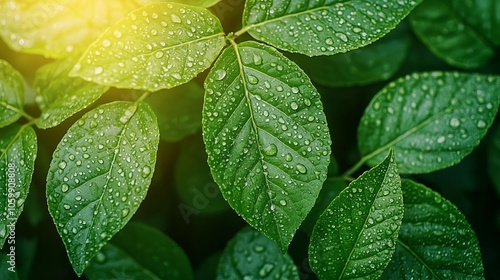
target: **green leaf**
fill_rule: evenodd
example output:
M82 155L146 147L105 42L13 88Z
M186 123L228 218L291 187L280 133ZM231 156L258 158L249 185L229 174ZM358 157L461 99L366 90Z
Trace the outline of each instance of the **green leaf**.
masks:
M494 133L488 148L488 169L489 175L493 182L500 197L500 175L498 171L500 170L500 126L497 126L494 131Z
M500 7L497 0L464 0L462 1L451 1L451 3L458 16L464 20L466 25L468 25L475 29L488 40L497 46L500 46Z
M500 87L500 79L496 76L489 76L474 74L439 72L430 72L409 75L389 84L374 97L365 111L358 128L358 144L364 160L370 165L376 164L391 146L394 149L401 173L426 173L451 166L459 162L475 148L486 133L496 115L500 101L496 90Z
M154 279L189 280L193 278L193 274L189 260L182 248L166 235L156 229L146 225L137 223L130 223L121 231L115 235L111 241L102 248L85 272L85 276L89 279L114 279L118 277L121 279Z
M174 142L179 141L189 135L193 134L201 128L201 113L203 105L203 99L204 91L202 87L192 81L170 90L163 90L153 94L145 100L152 108L158 119L161 140Z
M31 126L14 125L0 129L0 186L2 186L0 193L0 207L2 212L0 219L0 249L13 230L15 234L15 224L23 209L24 203L28 194L34 170L34 164L37 153L37 145L36 134ZM14 241L9 239L8 244Z
M437 56L444 60L451 65L468 69L478 68L486 63L494 54L494 50L475 29L468 25L466 21L462 18L454 8L451 0L435 0L431 1L425 1L411 13L410 18L414 31L422 41ZM462 10L464 6L460 5L459 9Z
M403 216L403 200L399 175L392 150L386 158L378 165L365 173L355 180L343 191L337 196L320 217L314 228L311 238L309 253L311 267L320 279L349 279L353 278L378 279L389 262L395 249L395 244Z
M76 273L80 276L91 259L108 240L124 226L136 211L146 194L152 177L158 147L159 135L156 118L148 105L144 103L116 102L100 106L86 114L70 128L55 150L47 179L47 195L49 211L66 247L71 262Z
M343 87L357 85L364 85L389 79L399 68L406 56L410 41L407 33L404 33L396 29L374 43L359 49L343 53L330 56L308 57L296 55L292 56L298 64L308 75L313 81L325 86L334 87Z
M0 2L0 35L9 47L18 52L38 54L54 58L62 58L82 51L107 27L115 22L137 7L134 0L111 0L101 1L97 0L85 1L71 1L51 0L29 1L14 0Z
M208 156L208 162L216 183L220 186L223 195L235 211L251 225L276 242L281 250L285 251L295 232L314 204L326 177L329 160L331 141L319 94L304 73L293 63L273 48L253 42L246 42L225 50L210 72L205 82L206 91L202 122L204 139Z
M207 156L201 135L202 134L191 137L183 141L174 167L174 180L176 189L180 199L184 205L193 209L195 214L214 214L222 212L229 208L227 203L223 198L217 185L213 179L207 161ZM185 217L187 222L190 221Z
M484 279L481 255L476 237L462 213L451 203L435 192L422 185L409 180L403 180L402 184L404 204L404 216L396 247L396 251L389 265L383 275L382 279Z
M174 3L155 3L141 8L134 11L111 27L105 32L88 48L70 74L91 81L101 84L121 88L131 88L149 91L155 91L165 88L172 88L187 82L209 67L218 55L225 44L225 39L221 24L217 17L204 8L190 6Z
M36 123L38 127L43 129L53 127L58 125L69 117L90 105L105 93L110 88L108 87L88 82L78 78L69 77L68 74L74 65L75 59L64 59L43 66L37 70L34 82L34 86L36 93L36 101L42 112Z
M0 59L0 127L4 127L17 121L22 115L24 103L24 80L20 73L16 70L7 62Z
M397 25L421 0L410 0L392 1L380 0L366 1L362 0L342 1L331 0L310 2L298 0L250 0L246 2L243 18L243 25L252 37L263 41L283 50L300 53L311 56L322 55L331 55L355 49L370 44L385 35Z
M134 0L137 2L141 4L141 5L145 5L160 2L175 2L193 6L205 7L206 8L213 6L222 0Z
M297 269L288 253L282 254L275 243L253 229L246 227L237 234L227 245L221 257L218 268L217 280L248 279L299 279Z

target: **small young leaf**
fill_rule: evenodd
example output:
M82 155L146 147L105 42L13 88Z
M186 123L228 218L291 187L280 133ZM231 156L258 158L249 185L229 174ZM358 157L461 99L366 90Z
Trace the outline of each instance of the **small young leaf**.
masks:
M475 148L486 133L496 115L500 102L497 90L500 86L500 78L495 76L488 76L476 74L434 72L409 75L389 84L374 97L364 113L358 129L358 145L368 164L373 165L382 158L387 149L393 146L401 173L426 173L451 166L459 162Z
M210 72L205 82L206 91L202 123L209 164L216 183L220 186L223 195L235 211L251 225L276 242L281 250L285 251L295 232L314 204L326 175L330 157L330 137L319 94L304 73L292 62L271 47L253 42L246 42L225 50Z
M16 51L43 55L47 57L60 58L66 57L74 52L83 51L106 27L115 22L137 7L134 0L79 1L42 0L38 1L0 1L0 35L9 47Z
M500 46L500 7L497 0L464 0L460 1L450 1L458 16L462 18L465 22L465 24L477 30L490 42L497 46Z
M395 249L395 244L403 216L403 200L399 175L392 150L388 156L378 165L365 173L355 180L343 191L337 196L320 217L312 232L309 254L311 267L316 273L320 279L349 279L353 278L378 279L389 262Z
M484 279L481 255L476 237L463 215L455 206L435 192L422 185L409 180L403 180L402 184L404 204L404 217L400 230L395 253L392 259L383 275L382 279Z
M66 247L71 262L76 273L80 276L91 259L108 240L124 226L136 211L147 193L155 165L159 139L159 135L156 118L149 106L145 103L116 102L100 106L86 114L70 128L55 150L47 179L47 195L49 211Z
M217 280L250 279L299 279L297 269L289 255L281 253L279 249L274 242L270 240L263 235L251 228L247 227L242 230L229 242L222 255L218 267Z
M86 51L70 73L70 75L82 77L83 79L105 85L121 88L131 88L149 91L155 91L166 88L172 88L187 82L209 67L218 55L225 44L225 39L221 24L217 17L204 8L197 7L174 3L156 3L137 9L111 27L98 38Z
M433 1L425 1L410 14L410 21L416 34L429 48L434 54L444 60L451 65L468 69L478 68L484 64L493 57L494 51L476 30L467 24L463 18L459 16L452 5L453 1L445 0L435 0ZM462 4L458 9L463 10Z
M0 248L2 248L7 238L11 232L16 230L10 225L15 224L23 209L24 203L27 197L34 170L34 164L37 152L37 145L36 134L31 126L14 125L0 129L0 185L2 188L0 191L0 207L1 211L0 222Z
M207 161L207 157L201 134L190 137L183 141L174 168L174 179L177 192L181 201L195 211L191 211L197 214L213 214L222 212L230 208L223 197L218 186L213 179Z
M313 81L325 86L334 87L343 87L357 85L364 85L389 79L399 68L406 56L410 41L407 33L403 33L396 29L374 43L359 49L330 56L309 57L296 55L292 56L298 64L309 76Z
M192 81L170 90L163 90L153 94L145 100L152 108L158 119L161 140L174 142L179 141L189 135L193 134L201 128L201 113L203 105L203 98L204 92L202 87Z
M43 129L53 127L58 125L69 117L90 105L109 89L108 87L85 81L79 78L68 77L68 73L74 65L75 59L64 59L43 66L37 70L34 82L34 86L37 97L35 99L42 112L40 117L36 123L38 127Z
M331 55L355 49L370 44L385 35L397 25L421 0L408 0L394 1L380 0L366 1L362 0L342 1L316 1L312 2L285 0L250 0L246 2L243 18L243 25L254 38L261 40L283 50L300 53L311 56L322 55Z
M5 61L0 59L0 127L4 127L17 121L22 115L24 103L24 82L23 78L19 72L13 68L10 64Z
M498 172L500 169L500 126L496 127L496 128L488 148L488 171L491 179L496 188L498 194L500 197L500 173Z
M189 280L193 278L192 269L188 258L182 249L171 239L156 229L146 225L137 223L130 223L119 232L101 249L85 272L85 276L91 280L96 279L114 279L120 276L120 279L154 279Z

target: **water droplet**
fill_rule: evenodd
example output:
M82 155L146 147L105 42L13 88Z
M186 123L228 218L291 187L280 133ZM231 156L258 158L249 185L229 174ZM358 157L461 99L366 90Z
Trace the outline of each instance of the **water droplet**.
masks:
M307 169L304 165L300 164L297 164L296 167L299 172L303 174L307 173Z
M121 38L122 34L119 30L114 30L113 35L117 38Z
M226 76L227 72L225 70L221 69L217 69L215 72L216 76L216 79L220 81L221 80L223 80Z
M454 128L456 128L460 126L460 121L458 119L454 118L453 117L450 121L450 126Z
M172 21L172 22L176 23L180 23L182 22L181 18L177 15L175 14L171 14L170 17Z
M484 128L486 127L486 123L482 120L479 120L477 123L477 127L480 128Z
M328 38L325 40L325 44L330 45L334 44L333 43L333 39L332 38Z
M72 207L70 205L66 204L64 204L63 207L64 209L68 210Z
M347 36L343 33L337 33L334 35L340 39L345 42L349 41L348 40Z
M256 54L254 54L253 57L253 61L255 65L261 65L262 63L262 57L260 55Z
M101 67L96 67L94 70L94 74L97 75L101 74L103 72L103 68Z
M77 196L76 195L75 200L80 201L81 201L82 197L83 196Z
M58 165L59 168L61 169L65 169L65 168L67 165L65 161L61 161Z
M142 177L145 178L149 176L151 172L151 169L147 166L143 167L143 168L141 172Z
M287 162L291 162L293 160L293 156L289 153L288 153L285 155L285 159Z
M268 263L261 268L259 272L259 276L263 277L267 277L271 272L274 268L274 265L269 263Z
M155 53L155 57L158 58L158 59L163 57L164 55L164 53L162 51L158 51Z
M248 80L250 84L254 84L254 85L258 83L259 82L258 78L252 75L248 75Z
M61 191L65 193L66 192L69 190L69 186L67 184L63 184L61 187Z
M112 44L111 43L109 40L105 39L106 40L103 40L102 44L104 47L108 47Z
M264 151L266 155L271 156L273 156L277 154L277 146L275 144L271 144L266 147L265 147Z
M297 110L298 108L298 104L296 102L292 102L290 105L291 109L293 110Z
M287 202L284 200L280 200L280 204L283 206L286 206Z

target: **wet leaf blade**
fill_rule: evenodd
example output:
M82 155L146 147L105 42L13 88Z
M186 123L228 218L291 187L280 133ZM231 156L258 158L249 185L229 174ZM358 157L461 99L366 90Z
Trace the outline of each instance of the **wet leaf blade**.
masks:
M366 2L361 0L347 1L327 1L307 2L296 0L252 0L246 2L243 18L243 25L252 37L270 44L276 47L287 51L300 53L311 56L324 55L331 55L355 49L370 44L385 35L397 25L421 0L386 1L380 0Z
M408 34L402 30L396 29L377 41L367 46L344 53L339 53L334 55L328 56L308 57L300 55L291 56L313 81L325 86L334 87L344 87L358 85L365 85L389 79L399 68L406 57L410 42Z
M221 256L217 272L217 280L241 279L242 274L250 279L299 279L297 269L288 253L283 254L273 241L251 228L247 227L237 233L229 242Z
M500 77L474 74L443 72L429 72L409 75L392 82L382 90L374 97L364 113L358 128L358 145L369 165L375 165L390 147L394 147L396 156L399 160L398 165L401 173L426 173L451 166L459 162L473 150L484 136L495 118L500 103L500 99L496 91L500 85Z
M444 60L451 65L468 69L479 68L494 56L494 50L475 29L468 25L462 17L458 16L458 12L453 7L452 1L444 0L437 0L435 1L425 1L410 14L410 21L415 32L422 41L437 56ZM460 5L459 10L464 8Z
M404 216L396 247L396 251L381 279L484 279L484 273L478 241L474 233L463 214L451 203L439 194L424 186L410 180L403 180L402 185L404 204Z
M153 112L146 103L115 102L103 105L89 112L70 128L55 150L47 179L47 195L49 210L58 231L65 245L71 262L76 273L81 275L89 262L106 242L124 226L136 211L146 194L150 184L156 160L159 138L157 122Z
M20 73L7 62L0 59L0 127L4 127L17 121L22 115L24 104L24 80Z
M121 88L130 88L151 91L172 88L187 82L209 67L225 45L224 35L220 21L208 9L175 3L155 3L135 10L103 33L85 52L70 74L99 84Z
M255 42L246 42L240 45L225 50L208 75L205 85L206 91L202 122L205 143L211 172L223 195L233 209L251 225L271 239L277 242L281 250L285 251L295 232L314 204L327 173L330 151L330 138L319 94L302 71L292 62L272 48Z
M486 40L496 46L500 46L500 7L496 0L465 0L463 1L451 1L451 4L458 15L460 17L464 20L466 24L477 30Z
M145 100L152 108L158 118L161 140L171 142L179 141L188 136L193 134L201 128L201 114L203 103L203 99L204 91L202 87L193 81L191 81L185 84L169 90L164 90L154 93Z
M115 0L101 1L93 0L84 2L80 1L41 0L43 1L3 1L0 5L0 18L4 19L0 25L0 35L7 45L15 51L42 55L53 58L63 58L75 53L83 51L103 30L139 6L132 0Z
M3 245L11 232L16 230L9 225L16 222L22 211L28 194L34 170L34 164L37 153L37 140L35 132L31 126L13 125L0 129L0 186L2 186L0 197L0 207L1 211L0 226L0 249ZM10 238L7 244L12 244Z
M193 278L192 268L188 258L180 246L167 236L156 229L144 224L136 223L129 223L125 228L115 235L111 241L102 248L85 272L85 276L89 279L109 279L116 278L118 271L121 278L134 279L156 279L189 280Z
M399 229L403 216L403 200L401 188L401 182L392 150L386 158L380 164L363 174L338 195L320 217L314 228L309 249L311 267L320 279L350 279L355 278L378 279L389 262L394 251Z
M19 279L17 271L15 267L16 266L11 266L10 261L10 256L6 255L10 253L0 252L0 278L6 280L17 280Z
M36 93L36 101L42 113L36 123L37 127L44 129L56 126L74 114L84 109L93 103L109 89L108 87L85 81L79 78L69 77L68 74L74 65L76 59L64 59L42 66L36 73L34 82L34 86Z

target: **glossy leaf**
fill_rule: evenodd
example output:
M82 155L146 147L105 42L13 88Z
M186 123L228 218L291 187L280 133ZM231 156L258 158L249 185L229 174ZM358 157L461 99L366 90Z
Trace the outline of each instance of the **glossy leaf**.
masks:
M121 279L154 279L189 280L193 278L193 274L189 260L183 250L171 239L156 229L146 225L137 223L130 223L121 231L115 235L111 241L102 248L85 272L85 276L91 280L96 279L114 279L118 277Z
M370 44L385 35L397 25L421 0L406 0L396 1L376 0L367 2L362 0L344 1L321 1L309 2L298 0L250 0L246 2L243 18L243 25L252 37L263 41L283 50L300 53L311 56L322 55L331 55L355 49Z
M401 189L401 183L393 153L391 150L389 155L380 164L363 174L338 195L320 217L312 232L309 254L311 267L320 279L349 279L353 278L378 279L389 262L395 249L395 244L403 216L403 199Z
M484 64L493 57L494 53L493 49L475 29L468 25L464 18L460 17L455 9L452 5L453 1L447 0L436 0L432 1L425 1L410 14L410 21L416 34L429 48L434 54L444 60L451 65L464 68L478 68ZM460 5L459 10L464 8Z
M94 256L107 241L124 226L136 211L144 198L148 189L154 169L159 139L157 122L153 112L145 103L116 102L103 105L87 113L69 129L55 150L47 179L47 195L49 211L66 247L71 262L76 273L80 275Z
M203 105L203 88L194 82L188 82L188 83L169 90L164 90L154 93L145 100L152 108L158 119L161 140L168 141L179 141L189 135L193 134L201 128L201 113Z
M17 121L22 115L24 103L24 82L23 78L19 72L13 68L10 64L5 61L0 59L0 127L4 127Z
M108 87L85 81L79 78L69 77L68 74L74 65L75 59L65 59L42 66L36 73L34 82L34 86L36 93L36 101L42 112L36 123L39 128L50 128L58 125L69 117L90 105L109 89Z
M297 269L288 253L283 254L276 245L275 243L253 229L247 227L242 230L231 240L230 240L221 257L219 263L217 276L216 280L249 279L299 279Z
M204 139L208 156L208 162L216 183L220 186L223 195L235 211L251 225L276 242L281 250L285 251L295 232L314 204L327 173L330 151L330 138L319 94L302 71L292 62L279 53L273 48L253 42L246 42L225 50L210 72L205 83L206 91L202 122Z
M346 53L341 53L330 56L309 57L296 55L292 57L314 82L325 86L334 87L343 87L357 85L364 85L389 79L399 68L406 56L410 41L408 35L396 29L376 42L362 48L350 51Z
M182 142L174 168L174 180L176 189L180 199L186 208L182 209L188 209L195 214L213 214L220 213L228 209L229 206L223 197L218 186L213 179L207 161L207 156L201 134L187 138Z
M207 9L203 8L174 3L155 3L141 8L134 11L111 27L105 32L89 47L75 66L70 75L82 77L83 79L105 85L121 88L131 88L149 91L155 91L166 88L172 88L187 82L209 67L226 43L220 21L211 13Z
M459 17L463 18L466 24L477 30L490 42L497 46L500 46L500 7L497 0L464 0L462 1L450 1L454 9L457 13Z
M481 255L476 236L463 215L455 206L435 192L422 185L409 180L403 180L402 185L404 200L404 216L396 247L396 251L382 278L385 279L484 279Z
M12 244L15 240L15 224L23 209L29 190L34 170L34 164L37 153L37 142L36 135L32 127L28 126L14 125L0 129L0 186L2 186L0 193L0 207L1 211L0 224L0 249L8 238L7 244ZM9 238L12 232L14 233L13 238Z
M63 1L58 0L25 1L19 0L0 1L0 35L10 48L16 51L43 55L54 58L62 58L83 50L107 27L138 7L134 0L110 0L102 1L98 0L82 1L67 0Z
M475 148L486 133L494 119L498 109L500 101L497 90L500 86L500 77L474 74L439 72L432 72L409 75L389 84L374 97L364 113L358 129L358 144L361 151L369 165L374 165L379 161L390 147L394 149L401 173L426 173L451 166L459 162Z
M498 172L500 169L500 127L496 127L492 138L488 148L488 169L489 175L493 182L500 197L500 173Z

